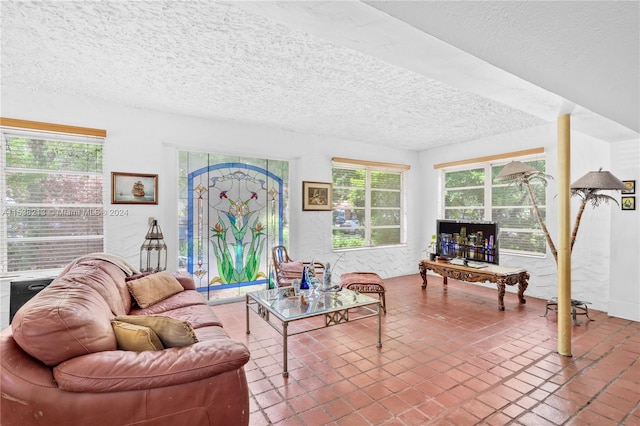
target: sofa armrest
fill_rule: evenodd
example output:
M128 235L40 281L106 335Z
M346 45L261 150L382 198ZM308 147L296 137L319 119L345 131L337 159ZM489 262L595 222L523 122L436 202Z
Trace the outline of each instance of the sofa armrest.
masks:
M12 337L11 328L9 325L0 335L0 388L2 388L3 398L16 397L16 392L24 391L28 392L32 387L45 388L57 388L51 369L22 350Z
M238 369L248 362L250 353L244 344L227 339L195 343L189 346L153 351L136 352L128 351L105 351L81 356L62 363L54 368L54 376L61 390L74 392L108 392L150 389L181 384L215 376L221 373Z

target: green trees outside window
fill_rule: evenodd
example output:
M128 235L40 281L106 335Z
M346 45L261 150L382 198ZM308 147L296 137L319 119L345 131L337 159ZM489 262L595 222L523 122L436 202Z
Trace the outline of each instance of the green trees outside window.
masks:
M3 130L1 139L2 155L0 161L2 173L1 186L5 196L0 201L0 263L7 265L7 272L61 268L77 257L93 252L104 251L103 171L103 144L100 138L67 136L30 132L12 132Z
M333 249L395 245L403 242L402 224L403 194L403 171L390 170L368 166L363 166L347 164L334 164L332 169L333 201L332 245Z
M546 242L528 195L515 186L494 180L505 164L482 163L470 165L464 169L444 170L443 201L445 219L462 220L496 221L500 226L500 248L514 253L531 254L546 254ZM531 186L539 205L540 214L544 217L546 212L546 194L544 182L532 182ZM545 172L545 159L533 159L524 163L542 172Z

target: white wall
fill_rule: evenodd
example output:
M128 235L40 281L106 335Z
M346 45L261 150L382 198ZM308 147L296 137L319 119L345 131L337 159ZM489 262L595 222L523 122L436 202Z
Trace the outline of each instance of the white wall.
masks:
M411 166L408 176L409 191L418 187L419 173L416 152L371 145L359 142L298 133L282 129L239 122L210 120L131 108L78 97L39 93L3 88L2 116L14 118L106 129L107 135L105 152L106 168L105 177L109 183L111 171L159 174L159 204L155 206L112 205L129 210L127 217L106 217L106 251L125 257L137 266L140 246L147 229L148 216L157 218L170 248L177 246L177 148L254 157L290 160L290 206L291 238L289 250L291 255L303 259L312 259L334 262L338 255L331 251L331 232L332 214L328 212L302 212L301 181L331 182L331 160L333 156L381 162L407 164ZM368 270L378 272L383 278L417 272L416 253L420 244L419 237L420 217L418 213L418 202L409 197L408 245L400 247L348 251L338 265L336 273L352 270ZM169 268L175 268L175 256L169 255ZM109 190L104 194L105 200L111 200Z
M636 206L636 210L630 211L623 211L619 208L615 208L612 214L611 227L610 274L609 280L610 288L609 314L613 316L640 321L640 207ZM636 203L640 200L640 192L637 187L640 182L640 144L638 139L621 143L612 144L612 169L620 180L636 180Z
M629 212L621 212L617 205L602 205L595 209L588 206L584 213L572 255L572 298L592 302L591 307L597 310L628 313L635 310L635 314L619 315L627 318L640 319L637 313L640 306L638 292L638 216ZM540 147L545 149L548 175L558 176L557 146L557 126L555 122L539 127L482 139L453 147L442 147L420 153L423 187L421 195L423 216L422 246L427 247L429 236L434 233L439 210L434 197L438 190L438 172L432 167L436 164ZM637 157L638 141L633 141L628 144L635 147L635 160L626 153L615 154L626 159L627 170L617 161L612 163L611 154L625 148L625 144L612 144L577 132L571 131L571 182L575 181L588 172L602 168L610 171L620 179L633 179L639 174ZM546 258L505 255L501 256L501 265L525 267L531 276L525 295L547 298L557 295L557 267L550 253ZM557 236L557 182L551 179L547 187L547 225L555 245L559 242ZM627 250L623 255L618 255L619 247L612 248L612 240L617 247L618 234L626 233L624 239ZM577 199L572 199L572 224L579 204ZM622 280L621 276L632 276L630 285L613 283ZM621 213L627 214L624 222L618 220ZM620 193L609 193L619 200ZM625 223L624 231L619 227L620 223ZM507 291L518 291L511 287ZM632 263L627 258L635 258ZM635 219L634 224L628 223ZM610 307L610 293L612 300Z
M437 173L433 170L433 164L544 146L547 153L548 174L557 175L556 126L552 124L450 147L444 147L420 153L369 145L363 143L292 132L287 130L238 122L209 120L131 108L78 97L39 93L3 88L0 116L22 119L107 129L105 178L108 183L111 171L159 174L159 204L155 206L114 205L128 209L126 217L106 217L106 251L125 257L136 266L138 259L139 247L146 232L148 216L158 218L170 249L177 247L177 159L176 152L179 148L286 160L290 160L291 207L291 230L290 253L297 258L335 262L339 255L331 250L331 214L327 212L303 212L301 208L301 180L327 182L331 180L331 158L335 156L373 161L408 164L408 196L407 246L348 251L337 266L337 274L352 270L374 271L385 277L413 274L435 227L438 209ZM608 311L610 299L613 315L639 320L638 260L638 212L620 212L617 207L603 206L595 210L589 208L585 213L573 256L573 296L592 302L595 309ZM638 141L612 145L572 131L572 181L589 171L604 167L623 179L638 179ZM526 295L545 298L556 295L556 267L552 259L503 256L500 263L525 267L532 274ZM549 229L556 236L556 188L553 180L547 190ZM8 298L2 296L2 326L8 322ZM176 267L175 256L169 256L171 269ZM6 296L8 283L3 281L1 290ZM106 201L111 200L108 189L104 195ZM636 156L629 159L628 151ZM612 234L615 245L610 244Z

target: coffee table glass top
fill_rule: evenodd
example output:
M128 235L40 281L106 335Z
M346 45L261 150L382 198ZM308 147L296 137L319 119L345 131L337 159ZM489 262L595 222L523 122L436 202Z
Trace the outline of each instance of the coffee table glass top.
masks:
M370 305L380 303L377 299L343 288L338 291L323 291L319 289L311 290L301 290L300 292L306 302L303 305L301 296L295 296L293 287L283 287L279 288L246 293L247 296L268 308L272 312L284 320L288 320L297 319L314 316L321 314Z

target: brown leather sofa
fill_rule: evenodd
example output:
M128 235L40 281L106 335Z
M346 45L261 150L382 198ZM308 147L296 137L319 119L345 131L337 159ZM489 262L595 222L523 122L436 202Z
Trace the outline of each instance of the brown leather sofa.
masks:
M0 334L1 367L0 372L0 422L3 426L52 425L68 426L133 425L173 426L178 425L247 425L249 421L249 405L248 386L243 366L248 362L250 354L245 345L230 339L212 310L196 290L190 275L173 274L184 290L143 309L137 306L127 286L125 269L115 263L100 259L85 259L72 264L46 288L23 306L16 314L11 325ZM115 316L153 315L173 318L188 322L197 339L197 343L158 350L133 351L119 350L112 323Z

